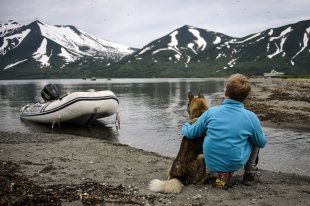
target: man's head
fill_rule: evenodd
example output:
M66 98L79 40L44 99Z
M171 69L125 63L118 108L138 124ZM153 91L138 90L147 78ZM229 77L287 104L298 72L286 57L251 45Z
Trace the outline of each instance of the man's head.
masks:
M245 76L241 74L233 74L228 78L225 90L225 96L228 98L241 102L243 102L246 98L251 90L251 87L249 79Z

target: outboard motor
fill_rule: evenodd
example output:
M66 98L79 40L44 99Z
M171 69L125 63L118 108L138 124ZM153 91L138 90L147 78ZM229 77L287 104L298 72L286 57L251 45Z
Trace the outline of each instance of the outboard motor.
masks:
M59 89L55 86L57 85L52 84L48 84L42 89L41 94L42 98L46 101L52 101L58 99L60 95Z

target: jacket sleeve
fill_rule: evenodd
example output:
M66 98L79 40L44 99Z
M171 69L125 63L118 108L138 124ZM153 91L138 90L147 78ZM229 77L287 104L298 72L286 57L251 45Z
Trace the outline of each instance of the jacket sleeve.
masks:
M251 123L252 121L254 131L252 136L250 138L252 142L254 145L255 146L259 148L263 148L266 145L267 141L266 135L264 133L260 124L260 122L257 116L253 113L251 120L252 119Z
M190 125L189 123L185 123L182 128L182 132L184 136L190 139L193 139L201 137L205 135L206 131L204 130L206 130L205 121L206 123L207 111L200 116L194 124Z

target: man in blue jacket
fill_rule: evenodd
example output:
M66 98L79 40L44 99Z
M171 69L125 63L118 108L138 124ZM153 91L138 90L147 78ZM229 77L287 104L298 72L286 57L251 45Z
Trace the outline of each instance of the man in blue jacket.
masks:
M221 105L210 108L203 114L198 119L195 123L191 125L187 123L182 127L183 135L190 139L198 138L205 136L203 147L203 151L206 164L209 171L217 174L217 178L214 187L225 189L225 183L230 179L232 172L236 171L245 166L245 172L243 178L243 183L246 185L252 185L257 179L257 168L259 148L263 148L267 142L264 132L262 130L258 117L252 112L244 108L243 102L246 98L251 90L250 81L244 75L238 74L234 74L228 78L225 90L225 99Z

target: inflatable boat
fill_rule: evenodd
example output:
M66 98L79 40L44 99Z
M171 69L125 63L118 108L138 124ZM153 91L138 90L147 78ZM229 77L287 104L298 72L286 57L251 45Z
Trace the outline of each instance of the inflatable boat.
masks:
M58 98L56 98L51 101L47 101L43 103L39 103L29 104L23 107L21 110L20 118L23 120L27 120L35 122L44 123L51 123L53 128L55 123L59 124L62 122L66 122L75 123L81 125L86 125L97 119L110 116L117 113L119 102L117 98L113 92L106 90L107 91L87 92L74 92ZM41 92L42 98L43 96ZM46 92L44 95L46 96ZM46 100L47 98L43 98Z

